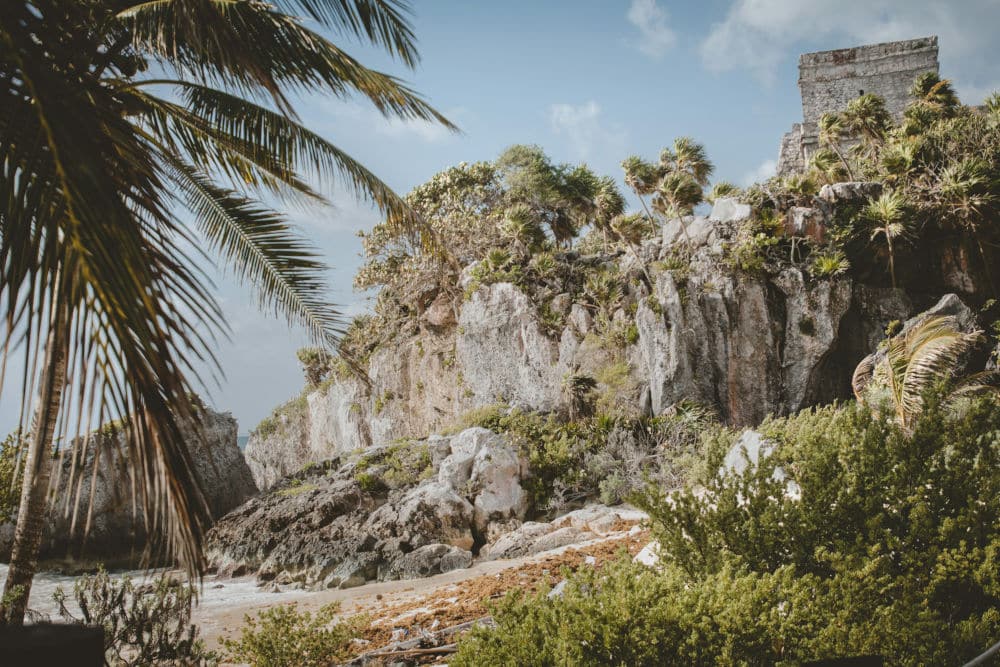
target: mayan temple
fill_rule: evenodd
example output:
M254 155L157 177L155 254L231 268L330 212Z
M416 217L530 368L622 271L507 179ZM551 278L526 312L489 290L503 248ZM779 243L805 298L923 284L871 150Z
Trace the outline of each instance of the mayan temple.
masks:
M865 93L875 93L884 98L888 109L895 116L901 115L909 101L908 92L917 76L928 71L939 72L937 36L804 54L799 58L799 83L803 113L803 122L794 124L790 132L785 134L781 143L777 172L779 176L803 171L809 159L818 146L818 121L824 113L843 109L851 100Z

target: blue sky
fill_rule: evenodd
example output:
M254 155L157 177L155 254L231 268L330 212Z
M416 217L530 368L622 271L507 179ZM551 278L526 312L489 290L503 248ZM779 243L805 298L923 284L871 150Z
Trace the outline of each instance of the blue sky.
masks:
M386 121L361 100L340 100L315 96L300 100L302 121L367 165L402 195L444 168L462 161L488 160L513 143L539 143L555 161L586 162L597 171L620 177L620 160L633 152L653 159L676 136L689 135L704 143L716 167L716 177L742 184L771 174L781 134L802 116L797 87L797 56L804 52L939 34L943 75L954 81L964 101L977 103L1000 85L1000 45L993 37L1000 20L1000 0L840 0L836 2L797 0L572 0L487 2L430 0L414 2L414 25L423 61L411 72L377 51L333 38L365 64L401 76L464 130L458 136L426 123ZM293 352L307 342L302 334L257 311L250 293L223 275L217 275L218 293L232 330L231 341L221 343L218 355L226 378L205 390L215 409L233 412L245 434L277 404L299 393L303 380ZM365 298L351 291L351 278L360 261L359 229L368 229L379 220L376 214L335 189L332 209L288 212L330 262L330 299L352 314L366 309ZM0 430L8 430L16 422L17 399L7 391L0 402Z

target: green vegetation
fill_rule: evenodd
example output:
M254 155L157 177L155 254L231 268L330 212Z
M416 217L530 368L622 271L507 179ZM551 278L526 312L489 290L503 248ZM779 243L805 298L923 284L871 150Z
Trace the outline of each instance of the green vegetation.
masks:
M510 595L495 608L496 628L473 630L451 665L661 664L665 661L698 665L792 664L838 656L881 654L892 665L962 664L981 652L1000 635L1000 583L996 577L1000 530L1000 403L982 399L949 402L932 392L908 433L895 422L893 411L856 404L825 407L766 422L760 430L775 443L775 451L742 476L719 470L734 433L707 440L706 461L693 484L667 497L662 486L653 484L637 498L652 516L653 535L660 543L660 568L652 569L623 560L599 570L587 566L572 576L561 597Z
M275 408L270 415L262 420L250 433L262 439L266 439L275 433L286 423L295 423L302 420L309 406L305 391L298 396Z
M924 408L924 394L938 384L946 388L950 399L956 399L977 393L996 392L997 372L981 372L962 377L955 377L962 369L962 361L967 353L976 348L983 340L983 331L963 333L954 317L935 316L926 318L908 330L886 340L881 349L861 361L853 374L852 383L856 398L861 402L882 402L890 406L898 424L907 431Z
M354 476L363 490L374 493L386 489L406 488L431 477L434 471L429 445L425 442L406 440L399 440L384 449L374 451L361 457L356 463Z
M137 585L128 575L115 579L102 569L97 574L81 576L74 584L73 598L82 613L79 619L67 608L68 595L59 587L52 596L58 604L60 617L66 622L101 626L104 630L105 662L112 667L138 667L148 665L215 665L219 657L206 650L198 635L198 628L190 622L193 590L190 586L176 581L167 575L161 575L149 584Z
M824 115L819 124L819 139L823 148L812 157L809 173L752 186L741 195L759 215L783 215L792 206L810 206L817 184L857 180L881 183L883 192L855 206L838 204L835 220L824 243L804 239L803 256L808 258L811 251L822 253L822 263L812 262L814 275L833 275L838 266L831 258L837 253L844 255L843 271L886 276L890 285L906 285L909 280L919 280L924 287L936 278L921 269L944 248L967 248L973 253L968 270L982 276L979 298L996 295L998 287L993 268L997 261L995 249L1000 241L1000 199L996 183L1000 182L1000 113L993 105L981 110L961 105L950 82L930 73L919 76L910 92L912 100L900 122L894 122L880 97L868 93L852 101L845 110ZM759 265L746 259L746 250L737 265ZM852 147L846 149L844 140L851 140Z
M302 479L293 478L286 487L275 491L275 494L286 497L294 497L317 489L319 485L311 483L303 483Z
M558 416L524 412L499 405L471 412L461 421L461 428L480 426L508 436L512 444L529 463L529 478L522 483L528 491L533 509L539 512L559 509L599 495L606 503L619 503L650 479L672 485L685 478L690 466L694 465L701 437L720 428L710 414L693 406L681 406L672 414L654 418L627 417L602 414L566 421Z
M338 620L339 602L323 606L315 612L297 610L295 604L275 606L260 612L256 618L246 615L238 639L224 638L222 644L228 660L236 664L248 663L256 667L287 667L292 665L304 667L323 667L340 661L348 657L352 639L358 636L364 621L358 618Z

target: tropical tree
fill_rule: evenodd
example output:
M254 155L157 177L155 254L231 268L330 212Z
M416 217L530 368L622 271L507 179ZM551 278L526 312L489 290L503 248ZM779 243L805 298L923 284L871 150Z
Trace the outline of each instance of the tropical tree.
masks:
M862 212L862 217L871 224L870 240L874 241L881 237L885 241L888 258L888 264L892 287L897 287L897 282L895 270L895 249L897 241L903 237L909 232L910 222L906 215L906 201L901 193L889 191L884 193L878 198L866 205Z
M861 154L870 157L874 156L884 144L888 133L892 125L892 118L885 105L884 99L878 95L867 93L852 100L841 114L843 126L847 133L861 138L861 143L854 148Z
M655 233L654 218L647 205L644 197L655 193L659 181L663 175L662 170L657 166L634 155L626 158L621 164L624 171L624 179L627 186L634 192L641 203L652 228Z
M73 437L110 418L121 417L137 502L152 540L193 577L202 570L202 538L209 516L183 435L200 417L191 386L196 364L212 360L212 342L226 327L196 260L204 250L217 255L255 289L262 306L306 327L317 343L335 342L341 324L338 312L326 302L322 261L281 215L254 201L262 193L305 202L325 202L307 178L325 185L337 179L384 211L394 225L416 228L419 222L391 189L343 151L297 122L290 94L318 89L342 98L360 93L385 115L451 124L398 79L368 68L287 12L300 12L339 35L381 47L410 67L418 57L403 0L277 0L272 4L250 0L8 0L0 4L0 267L0 300L6 308L4 354L20 346L27 358L21 389L23 423L35 395L13 550L4 592L3 622L20 625L36 567L55 451L88 446L86 439Z
M601 232L605 248L607 248L609 234L616 235L613 224L615 220L625 212L626 202L613 179L609 175L599 178L597 191L594 202L595 207L593 223L595 228Z
M842 150L841 143L847 131L844 121L843 114L829 112L821 115L818 125L818 140L821 146L833 152L839 159L849 179L854 181L854 177L851 167Z
M856 368L851 382L856 398L862 403L877 395L887 396L901 427L908 430L922 411L924 394L938 383L951 381L950 397L954 397L993 390L991 383L992 374L977 373L960 378L955 377L964 354L981 342L983 335L979 330L967 333L961 331L955 318L951 316L930 316L886 341L883 348L862 360Z
M660 152L660 165L662 170L667 173L674 172L687 173L702 189L708 185L709 179L714 170L714 166L708 158L707 153L703 145L698 143L689 137L678 137L674 142L672 149L668 148Z
M826 148L820 148L810 157L809 166L812 172L820 177L824 183L831 184L841 182L849 177L841 159L834 150Z

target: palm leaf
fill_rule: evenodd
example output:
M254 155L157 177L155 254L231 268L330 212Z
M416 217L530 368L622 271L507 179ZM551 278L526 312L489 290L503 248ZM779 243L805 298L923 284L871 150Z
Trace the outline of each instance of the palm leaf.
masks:
M213 249L234 267L239 277L248 280L255 286L262 306L281 313L291 322L303 325L315 339L334 347L343 325L340 314L325 303L326 284L321 277L326 268L308 243L295 235L283 217L262 207L230 190L216 186L207 175L194 167L176 160L170 160L171 178L181 191L188 207L195 213L197 225Z

